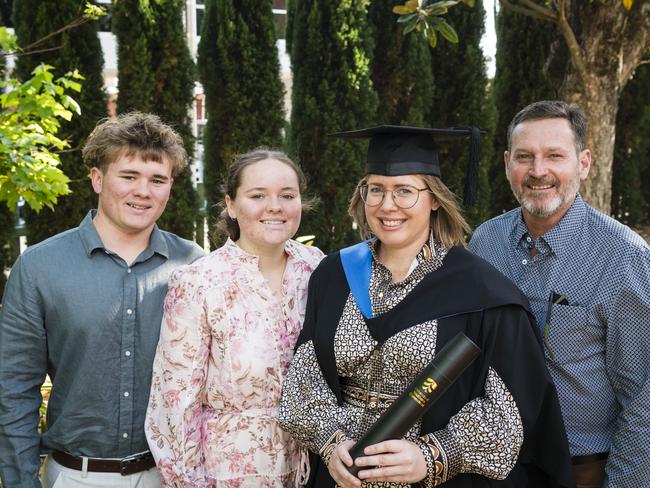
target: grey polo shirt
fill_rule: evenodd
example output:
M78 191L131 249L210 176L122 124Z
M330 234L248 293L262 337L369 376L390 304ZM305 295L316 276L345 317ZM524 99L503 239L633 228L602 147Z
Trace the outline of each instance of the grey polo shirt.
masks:
M41 487L38 478L39 454L54 449L88 457L119 458L148 449L143 427L150 387L152 362L157 344L168 278L172 270L204 254L196 244L154 227L149 245L129 267L122 258L104 248L92 221L95 212L91 210L78 228L69 230L28 248L15 264L6 287L0 317L0 474L6 487ZM41 436L37 433L38 409L41 401L40 388L46 373L53 379L53 387L48 407L47 432Z

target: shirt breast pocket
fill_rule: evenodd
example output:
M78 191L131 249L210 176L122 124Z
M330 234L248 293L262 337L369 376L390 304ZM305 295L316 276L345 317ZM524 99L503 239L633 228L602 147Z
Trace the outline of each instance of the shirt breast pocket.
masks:
M591 346L594 338L589 331L587 309L582 306L555 304L552 308L550 323L544 324L544 330L546 355L553 361L563 364L568 364L581 362L595 352Z

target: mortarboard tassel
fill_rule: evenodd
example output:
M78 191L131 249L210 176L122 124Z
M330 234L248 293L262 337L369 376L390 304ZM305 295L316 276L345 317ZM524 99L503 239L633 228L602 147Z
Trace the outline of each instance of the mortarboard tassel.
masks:
M480 157L480 129L477 127L467 127L471 131L470 138L470 146L469 161L466 174L464 193L464 206L472 206L475 204L478 184L478 176Z

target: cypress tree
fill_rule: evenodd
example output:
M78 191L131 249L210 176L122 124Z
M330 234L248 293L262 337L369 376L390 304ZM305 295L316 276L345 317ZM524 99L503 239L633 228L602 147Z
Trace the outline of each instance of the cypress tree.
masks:
M627 84L622 93L617 116L615 149L613 169L612 192L612 215L619 220L631 226L645 223L650 217L650 199L646 187L650 177L650 143L647 136L650 132L650 92L648 88L650 84L650 70L648 65L642 65L637 68L633 79Z
M67 138L70 142L72 150L61 155L61 169L70 179L70 194L60 198L54 210L45 208L38 214L28 209L26 213L28 242L32 244L79 224L89 209L96 206L96 197L88 180L88 173L81 156L81 147L99 119L107 115L107 101L103 86L103 57L97 34L97 22L90 22L52 37L39 46L39 50L48 49L53 50L19 57L16 66L16 72L19 78L24 80L29 76L34 67L43 62L55 67L55 76L60 76L69 71L76 69L84 76L82 91L74 97L81 107L81 114L62 126L60 133L62 138ZM60 0L56 2L45 2L38 0L14 0L13 19L18 42L22 46L27 46L66 25L81 15L81 4L76 0Z
M426 41L420 35L403 35L402 24L396 23L397 15L391 11L394 6L403 4L402 0L375 0L370 4L368 18L373 31L374 49L371 64L371 73L372 81L378 97L377 121L381 123L420 126L426 125L434 92L434 84L432 72L429 68L431 61L430 51Z
M320 196L320 205L304 217L300 233L316 235L315 244L326 252L357 241L358 237L347 214L348 203L358 179L362 176L365 157L364 145L328 138L327 133L367 127L373 123L376 116L377 98L372 85L370 71L371 37L367 22L368 0L289 0L291 47L290 55L294 73L293 84L291 123L288 142L290 152L301 164L308 176L312 191Z
M525 106L535 101L554 98L554 90L544 73L544 67L553 37L553 26L502 8L496 18L497 37L496 70L494 82L493 99L497 114L493 137L494 156L489 169L489 176L492 183L491 214L497 215L518 205L510 189L504 170L503 153L507 146L507 128L514 115Z
M193 155L194 142L189 111L193 100L194 78L194 67L183 29L182 16L185 2L181 0L153 0L149 2L135 2L127 0L115 0L113 6L113 29L118 41L118 66L119 92L116 109L120 113L136 110L155 113L165 122L171 125L182 137L189 156ZM189 239L193 239L195 222L198 218L198 200L192 184L191 172L189 168L175 178L171 196L165 211L157 223L160 227Z
M205 13L198 52L199 76L204 89L206 110L208 121L204 130L204 182L209 210L222 199L221 184L225 170L235 155L261 145L279 147L282 143L282 130L284 126L283 103L283 87L279 75L279 64L276 45L276 35L271 0L205 0ZM217 215L213 215L212 222L216 221Z
M488 107L488 83L484 59L480 43L484 30L485 11L481 2L476 2L472 9L464 5L459 5L449 10L448 21L459 34L459 42L455 45L441 38L435 48L431 49L431 68L435 85L435 92L430 109L428 120L431 127L445 128L473 125L485 130L482 138L481 163L479 170L478 190L476 204L466 209L466 215L470 224L479 224L488 216L489 198L490 190L487 167L492 156L491 144L486 144L493 125ZM469 152L469 139L441 144L440 155L442 178L446 185L459 197L463 198Z

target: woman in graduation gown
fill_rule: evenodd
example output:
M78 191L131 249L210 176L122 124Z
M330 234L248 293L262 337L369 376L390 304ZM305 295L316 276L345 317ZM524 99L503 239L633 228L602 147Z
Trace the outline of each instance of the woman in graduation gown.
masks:
M281 427L312 452L310 487L433 487L573 487L569 453L556 392L547 371L541 347L526 300L517 288L487 263L463 249L465 235L470 232L452 192L441 182L436 141L471 135L469 177L477 175L479 130L444 130L389 126L336 134L340 137L370 137L366 174L357 187L350 203L350 213L364 236L374 238L327 256L313 273L309 287L306 316L292 364L284 384L279 416ZM462 331L481 348L481 354L403 439L392 439L365 448L364 455L353 460L348 451L450 339ZM361 469L355 477L347 471L354 462ZM348 285L349 280L366 280L362 287Z

